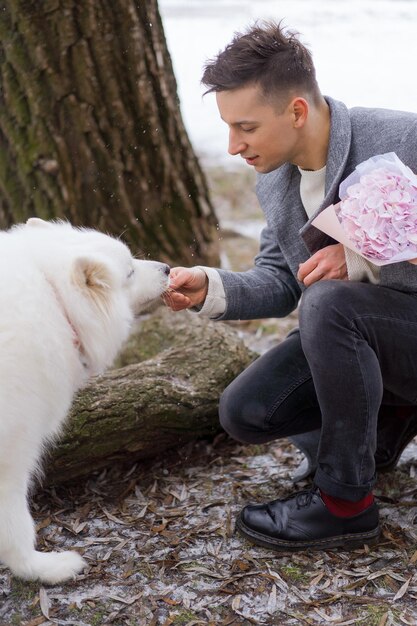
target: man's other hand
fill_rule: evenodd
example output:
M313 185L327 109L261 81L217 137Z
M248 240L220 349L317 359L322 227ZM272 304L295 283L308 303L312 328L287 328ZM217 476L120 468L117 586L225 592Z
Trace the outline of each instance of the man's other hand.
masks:
M206 273L200 268L196 267L190 268L176 267L171 269L170 275L169 290L163 297L164 301L168 307L174 311L178 311L203 304L207 295L208 285L208 279Z
M342 244L335 244L325 247L317 252L305 262L299 265L297 277L307 287L320 280L336 279L343 280L348 280L345 252Z

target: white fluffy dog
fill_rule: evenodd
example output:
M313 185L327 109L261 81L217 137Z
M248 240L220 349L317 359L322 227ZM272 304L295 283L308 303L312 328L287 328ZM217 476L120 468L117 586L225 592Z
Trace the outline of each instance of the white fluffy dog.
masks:
M35 550L35 532L27 501L27 492L31 476L37 469L43 446L58 434L69 408L74 394L91 376L99 374L110 365L127 337L135 314L145 305L159 297L168 287L169 268L165 264L133 259L128 249L121 241L92 230L74 228L66 222L47 222L34 218L25 223L0 234L0 516L0 560L17 576L54 583L66 580L82 570L85 564L80 555L70 551L44 553Z

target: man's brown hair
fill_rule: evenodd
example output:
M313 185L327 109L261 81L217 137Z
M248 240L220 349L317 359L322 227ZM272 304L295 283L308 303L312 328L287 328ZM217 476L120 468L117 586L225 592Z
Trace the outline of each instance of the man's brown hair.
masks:
M320 92L316 79L315 69L310 51L298 40L298 33L286 30L281 23L271 22L257 22L244 33L236 33L232 41L215 58L210 60L205 65L201 83L207 88L206 93L217 92L236 89L252 84L260 85L263 95L267 98L271 96L285 96L290 93L299 91L311 95L316 102L320 97Z

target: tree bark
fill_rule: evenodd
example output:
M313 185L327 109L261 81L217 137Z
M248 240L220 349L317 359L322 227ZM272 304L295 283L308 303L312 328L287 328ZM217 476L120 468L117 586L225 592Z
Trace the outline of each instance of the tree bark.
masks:
M94 227L123 237L131 247L147 256L178 264L218 264L217 221L209 198L206 181L187 136L180 113L176 84L156 0L43 0L3 0L0 13L0 227L4 228L35 215L45 219L66 218L74 224Z
M186 312L174 315L162 310L143 323L141 329L131 339L117 365L121 366L97 378L76 397L64 436L52 453L46 472L47 482L60 482L77 477L117 461L149 458L194 439L213 435L220 429L218 417L218 401L222 390L255 358L237 334L225 324L202 320Z

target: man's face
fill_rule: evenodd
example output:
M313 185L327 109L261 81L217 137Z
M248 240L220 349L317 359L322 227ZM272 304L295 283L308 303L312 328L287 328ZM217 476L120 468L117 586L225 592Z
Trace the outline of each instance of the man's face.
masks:
M299 134L294 126L294 116L290 102L283 110L283 106L274 108L273 104L263 99L260 89L257 85L250 85L242 88L218 92L216 95L220 116L229 127L229 145L228 150L231 155L239 155L258 172L267 174L287 162L295 163L300 148L299 144L300 140Z

